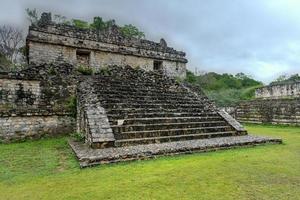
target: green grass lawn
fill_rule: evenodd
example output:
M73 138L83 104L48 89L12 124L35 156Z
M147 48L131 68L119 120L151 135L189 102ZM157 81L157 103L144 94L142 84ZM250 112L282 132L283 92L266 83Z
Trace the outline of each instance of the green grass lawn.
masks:
M19 200L26 199L32 200L37 199L137 199L248 199L300 199L300 127L283 127L247 125L248 131L253 134L282 137L284 141L284 145L269 145L252 148L248 148L170 157L162 157L158 159L106 165L81 170L66 142L66 138L47 139L36 141L4 145L0 145L0 200L13 199Z

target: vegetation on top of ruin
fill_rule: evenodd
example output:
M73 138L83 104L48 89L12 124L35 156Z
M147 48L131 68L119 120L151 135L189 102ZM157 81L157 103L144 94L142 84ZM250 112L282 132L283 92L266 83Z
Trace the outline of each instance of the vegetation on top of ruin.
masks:
M270 83L270 85L286 84L292 84L290 83L300 82L300 78L299 74L294 74L290 75L284 74L285 75L280 75L276 80Z
M6 57L6 56L1 53L1 50L0 52L0 71L4 71L9 70L9 69L12 64Z
M76 69L77 71L83 75L92 75L93 73L93 69L87 66L83 65L79 65Z
M260 82L243 73L239 73L235 75L224 73L226 74L220 74L213 72L206 73L198 75L196 75L190 71L187 71L186 81L194 85L200 86L204 91L208 97L214 101L218 106L229 106L236 105L239 101L244 100L252 99L255 94L255 89L262 86L264 84Z
M137 27L131 24L126 24L123 26L118 25L114 19L112 19L105 21L102 17L98 16L94 17L92 22L88 22L80 19L69 19L66 17L55 13L54 18L54 22L58 24L62 24L74 26L78 28L87 29L94 29L99 31L103 31L108 29L113 26L117 26L124 37L141 39L146 37L145 36L144 32L140 31ZM40 18L39 16L39 12L35 9L36 8L32 9L27 8L26 11L28 18L29 21L33 24L37 24Z

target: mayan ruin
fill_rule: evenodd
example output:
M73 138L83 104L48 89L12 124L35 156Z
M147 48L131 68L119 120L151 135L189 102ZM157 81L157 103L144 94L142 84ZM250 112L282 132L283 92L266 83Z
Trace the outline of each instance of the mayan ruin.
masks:
M292 0L212 1L198 0L96 0L62 0L56 1L12 0L1 2L0 9L0 200L299 200L300 194L300 39L300 1Z
M27 37L28 57L29 64L39 64L55 62L55 63L64 62L76 65L86 65L98 70L101 68L113 65L122 66L129 65L135 68L139 67L147 71L152 70L161 70L169 76L185 78L187 60L184 52L174 50L173 48L168 47L166 41L162 38L159 43L151 42L153 41L135 39L133 38L129 39L122 37L117 27L113 26L107 31L98 32L95 30L90 30L76 29L76 27L57 24L52 22L50 13L44 13L37 26L33 26L29 27L29 32Z
M169 47L164 39L157 43L142 39L128 39L123 37L114 26L103 32L79 29L72 26L56 24L52 21L50 13L43 13L38 23L29 27L29 31L26 41L26 46L28 50L27 60L29 64L29 69L15 73L1 74L0 80L1 98L1 140L5 142L16 141L31 138L38 138L44 135L58 135L64 133L77 131L85 139L83 143L70 140L70 144L82 167L105 163L147 158L162 154L167 155L196 151L204 151L269 143L281 143L281 139L275 139L248 135L246 130L233 118L225 112L219 110L205 95L200 88L196 89L187 84L176 82L175 77L185 78L187 60L184 53ZM79 67L87 70L91 69L93 74L80 73ZM76 101L76 105L69 106Z
M266 86L255 90L255 99L249 101L241 102L235 109L235 115L238 120L242 122L255 123L267 123L287 125L295 125L299 124L300 120L300 109L299 105L300 99L300 82L292 82L294 83L277 84Z

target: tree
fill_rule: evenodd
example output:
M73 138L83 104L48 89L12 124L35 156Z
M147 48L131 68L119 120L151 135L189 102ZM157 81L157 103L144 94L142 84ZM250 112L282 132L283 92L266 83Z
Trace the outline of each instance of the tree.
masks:
M32 24L37 24L38 20L39 20L38 13L36 9L37 8L32 9L26 8L27 17L28 19L31 23Z
M5 25L0 27L0 53L6 57L7 59L13 63L16 63L18 58L20 55L20 48L24 45L24 41L22 31L19 29L11 26L7 26Z
M92 28L98 30L104 30L106 28L106 24L101 17L97 16L98 17L94 17L93 22L90 26Z
M127 25L124 25L124 26L120 28L121 32L125 37L129 37L129 38L131 37L140 39L145 37L145 36L144 32L141 32L138 28L131 24Z
M111 19L105 22L105 28L108 29L108 28L114 26L112 25L116 25L116 23L114 19Z
M72 19L71 21L72 25L74 25L76 27L84 29L88 29L89 27L89 23L85 21L77 19Z
M300 79L300 78L299 74L294 74L290 76L289 79L291 81L296 82L294 81L299 81Z
M2 55L1 51L0 53L0 71L8 71L9 69L10 67L11 69L12 63L3 55Z
M288 75L286 74L282 74L284 75L280 75L274 82L282 82L287 80L288 79Z

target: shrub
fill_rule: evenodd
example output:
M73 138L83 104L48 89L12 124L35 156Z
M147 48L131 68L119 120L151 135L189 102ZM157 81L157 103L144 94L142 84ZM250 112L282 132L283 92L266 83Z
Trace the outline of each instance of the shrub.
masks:
M85 139L85 137L83 133L79 132L75 132L71 134L71 137L74 138L75 141L79 142L83 142Z
M81 65L80 64L77 68L77 71L84 75L92 75L93 73L93 69L87 66Z
M111 74L108 68L107 67L104 67L100 68L98 72L99 74L107 76Z
M76 117L77 109L77 100L75 96L70 96L67 101L67 104L66 105L69 110L70 110L73 117Z

